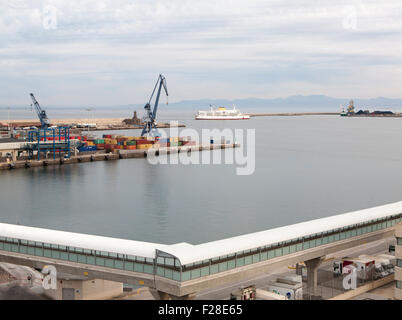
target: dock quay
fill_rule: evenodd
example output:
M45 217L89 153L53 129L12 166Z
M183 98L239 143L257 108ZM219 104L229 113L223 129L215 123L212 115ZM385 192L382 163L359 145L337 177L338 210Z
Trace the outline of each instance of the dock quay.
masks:
M338 112L287 112L285 113L246 113L251 117L270 116L300 116L319 115L340 115L340 113Z
M62 126L69 126L72 128L81 129L85 129L85 131L94 131L117 130L124 130L139 129L143 129L144 124L141 120L136 123L130 123L126 121L128 119L120 118L97 118L95 119L54 119L51 121L51 125ZM10 126L14 128L37 127L39 128L41 125L39 121L35 120L0 120L0 123L4 123L4 125ZM185 127L185 125L180 123L176 125L175 124L160 122L162 123L158 123L158 128ZM91 122L91 125L88 125L88 122Z
M116 150L116 152L110 152L106 153L103 151L96 153L72 156L69 158L63 158L36 160L19 160L2 163L0 163L0 170L25 169L37 167L51 166L78 163L114 160L136 158L146 158L149 152L155 153L155 155L166 154L170 154L184 152L195 152L239 147L241 145L237 143L223 144L225 143L216 143L218 144L200 145L190 146L184 145L186 146L165 147L156 149L154 148L143 150L142 149L136 150Z

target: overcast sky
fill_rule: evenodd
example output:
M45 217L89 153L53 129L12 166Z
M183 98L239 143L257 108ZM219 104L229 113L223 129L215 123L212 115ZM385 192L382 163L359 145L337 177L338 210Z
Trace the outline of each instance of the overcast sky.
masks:
M395 0L318 1L308 0L285 1L251 0L140 1L136 0L0 0L0 105L21 105L29 102L28 92L34 92L42 103L49 105L72 106L91 105L96 106L141 103L147 100L159 73L166 75L170 101L210 98L226 98L231 99L253 97L270 98L301 94L323 94L336 97L402 97L402 2Z

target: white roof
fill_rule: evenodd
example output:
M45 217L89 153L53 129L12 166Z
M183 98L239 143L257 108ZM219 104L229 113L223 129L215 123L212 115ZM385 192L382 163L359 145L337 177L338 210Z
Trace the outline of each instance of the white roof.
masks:
M398 202L371 208L304 222L268 230L201 244L193 246L170 246L167 252L177 257L183 265L204 260L238 252L293 239L305 236L323 232L384 217L402 213L402 201Z
M130 255L133 255L155 259L155 250L158 249L163 250L166 246L162 244L114 238L77 233L61 231L39 228L0 223L0 236L14 238L60 245L77 247L85 249L89 249L101 251L105 251Z
M309 221L263 231L196 245L185 243L180 243L169 245L91 235L16 225L0 223L0 236L61 245L132 255L150 258L155 258L156 249L177 257L183 265L209 259L280 242L302 237L372 220L402 213L402 201L376 207Z

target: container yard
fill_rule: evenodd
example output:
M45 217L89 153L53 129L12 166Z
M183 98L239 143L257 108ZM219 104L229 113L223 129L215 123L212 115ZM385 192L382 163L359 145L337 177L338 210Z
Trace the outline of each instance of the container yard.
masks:
M135 136L126 136L114 134L105 134L100 138L92 137L87 135L53 136L42 136L35 142L39 147L29 149L29 142L21 141L0 144L0 170L5 170L36 167L40 166L59 165L73 163L97 161L125 159L130 158L146 158L147 154L150 149L158 155L159 151L167 153L179 153L182 151L198 151L231 148L238 147L238 144L230 143L214 143L212 140L210 144L204 145L199 145L189 137L172 137L166 138ZM67 145L66 139L68 139L71 146L71 156L67 156L67 151L61 147Z
M182 137L175 137L160 139L156 137L149 137L135 136L133 137L109 134L104 134L102 138L98 139L89 139L85 136L83 137L84 145L83 147L79 148L79 151L89 151L104 150L108 152L116 153L116 150L146 150L152 148L152 147L157 149L162 148L170 147L189 146L194 146L196 141L191 141L190 138Z

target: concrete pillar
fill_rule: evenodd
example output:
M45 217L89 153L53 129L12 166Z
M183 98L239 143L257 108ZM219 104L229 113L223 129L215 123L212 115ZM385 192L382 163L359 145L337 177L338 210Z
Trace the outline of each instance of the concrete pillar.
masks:
M318 294L317 292L318 272L318 268L324 259L326 257L320 257L312 259L305 261L304 261L307 268L307 286L309 290L309 293L315 296L319 295Z
M17 161L17 152L18 151L14 150L12 152L12 158L13 162Z

